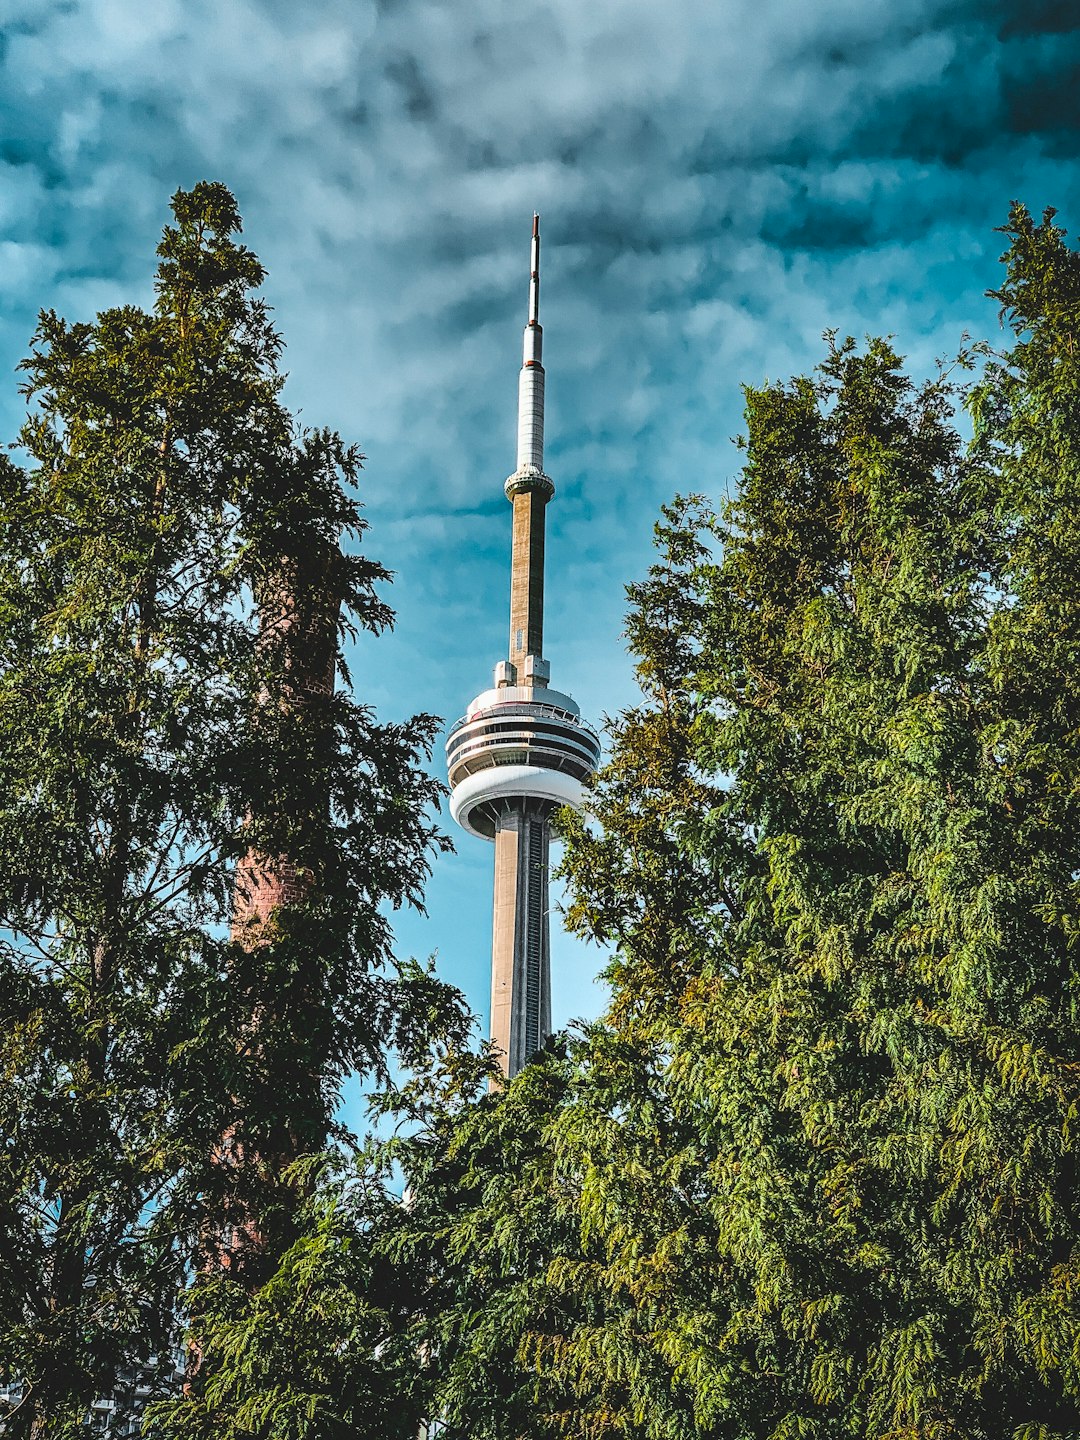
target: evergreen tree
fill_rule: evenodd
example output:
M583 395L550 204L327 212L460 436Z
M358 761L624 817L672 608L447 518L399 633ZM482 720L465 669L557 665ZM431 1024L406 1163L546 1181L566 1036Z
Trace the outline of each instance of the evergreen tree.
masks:
M371 1139L357 1152L337 1151L295 1163L285 1177L304 1198L293 1218L291 1241L259 1284L222 1267L199 1275L193 1294L200 1361L199 1382L147 1410L144 1432L158 1440L249 1440L255 1435L281 1440L416 1440L435 1405L430 1323L435 1311L436 1255L416 1239L412 1200L399 1194L399 1159L424 1139ZM399 1062L417 1075L442 1066L458 1076L458 1089L475 1098L479 1077L491 1069L465 1048L474 1021L458 992L436 980L431 969L409 964L401 968L402 1012L416 1018L395 1036ZM422 1098L430 1086L416 1079L401 1088L386 1083L371 1099L373 1109L414 1127L461 1108L443 1084L436 1106Z
M545 1100L528 1070L444 1142L445 1162L466 1178L446 1205L443 1263L452 1288L439 1359L457 1433L516 1436L531 1405L530 1433L659 1437L1058 1440L1080 1433L1080 1199L1075 1122L1080 1099L1076 945L1080 834L1080 364L1080 261L1049 214L1038 224L1019 206L1011 214L1000 302L1015 339L1006 355L966 352L956 373L916 386L887 342L832 341L815 375L746 391L746 460L737 497L720 519L693 500L671 508L660 531L662 559L632 594L630 628L644 699L612 726L612 757L585 817L566 819L573 924L613 948L611 1012L580 1045ZM501 1427L478 1365L463 1395L458 1379L502 1318L508 1421ZM956 414L963 404L975 429L969 444Z
M392 616L375 589L387 572L355 549L363 527L354 491L361 456L332 432L298 430L281 401L280 340L256 291L264 271L235 237L241 221L225 187L204 183L177 195L160 247L153 310L122 306L78 325L43 312L24 371L30 412L19 439L28 462L0 464L0 1134L0 1370L23 1383L24 1399L4 1421L5 1436L80 1434L87 1401L110 1388L117 1366L168 1348L178 1288L230 1242L239 1214L254 1228L268 1275L295 1239L305 1186L279 1163L324 1147L341 1078L352 1069L383 1072L388 1043L427 1023L392 970L385 904L417 903L434 835L425 813L438 788L419 770L434 731L429 716L387 727L345 693L295 694L296 635L307 621L277 624L284 595L322 615L326 665L345 677L340 641L356 629L383 630ZM239 860L286 855L304 883L299 901L269 918L257 941L227 938Z

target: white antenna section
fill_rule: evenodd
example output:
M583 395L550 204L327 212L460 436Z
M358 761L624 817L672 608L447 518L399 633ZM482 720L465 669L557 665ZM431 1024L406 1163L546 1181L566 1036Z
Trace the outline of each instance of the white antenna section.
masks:
M529 319L524 331L523 363L519 379L517 474L543 473L544 429L544 391L545 379L542 361L542 329L539 323L540 253L539 215L534 213L531 249L531 266L529 296Z

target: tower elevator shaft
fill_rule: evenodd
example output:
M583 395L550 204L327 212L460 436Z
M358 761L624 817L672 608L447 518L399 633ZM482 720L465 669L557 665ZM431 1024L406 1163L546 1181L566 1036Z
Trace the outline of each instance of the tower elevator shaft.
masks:
M513 1076L542 1046L551 1029L550 992L549 892L550 806L542 802L520 800L508 805L495 822L494 910L493 923L491 1037L505 1058L508 1073Z

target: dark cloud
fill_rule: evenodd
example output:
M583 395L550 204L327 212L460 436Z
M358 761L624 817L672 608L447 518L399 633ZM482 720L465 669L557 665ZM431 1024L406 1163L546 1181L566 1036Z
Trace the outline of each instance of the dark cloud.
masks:
M1065 141L1075 146L1075 135L1080 123L1080 32L1071 35L1049 34L1027 37L1006 46L1003 67L1003 100L1008 129L1019 136L1032 134Z
M998 33L1001 39L1008 40L1014 37L1041 34L1054 34L1065 35L1074 33L1078 27L1076 7L1072 0L1006 0L997 7L999 11L999 26Z
M406 114L413 121L428 123L437 120L436 93L426 81L416 56L410 53L387 59L385 73L389 80L399 89Z

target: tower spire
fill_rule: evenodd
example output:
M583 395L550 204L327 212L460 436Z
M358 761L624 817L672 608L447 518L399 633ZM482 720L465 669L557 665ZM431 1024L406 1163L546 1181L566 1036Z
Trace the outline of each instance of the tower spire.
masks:
M543 333L539 321L540 248L539 215L534 213L532 229L528 319L524 331L523 356L518 393L517 466L503 487L514 508L512 548L509 663L498 683L516 683L528 686L547 683L550 674L543 658L545 507L554 494L554 485L544 471L545 372L542 362Z
M543 475L544 447L544 404L545 376L542 360L543 333L539 321L540 263L539 215L534 213L532 230L528 320L525 326L523 344L523 361L519 379L517 465L515 473L507 483L508 488L514 479Z
M532 237L529 315L529 325L539 325L539 261L540 257L539 214L534 211Z

